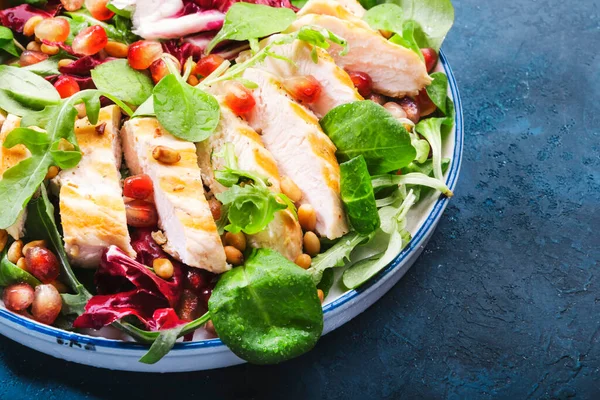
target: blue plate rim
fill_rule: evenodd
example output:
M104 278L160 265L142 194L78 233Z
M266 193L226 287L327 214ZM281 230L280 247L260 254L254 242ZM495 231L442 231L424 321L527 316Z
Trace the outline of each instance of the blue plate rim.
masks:
M419 229L409 243L395 259L381 272L367 283L359 288L348 291L338 298L323 307L324 315L331 312L347 303L384 278L404 261L419 245L435 227L435 223L441 215L450 199L441 195L434 205L425 222ZM91 345L97 347L140 350L145 349L149 346L143 344L96 337L66 331L38 323L0 307L0 317L35 332L54 337L57 341L61 340ZM455 104L455 143L453 155L446 183L450 190L454 190L458 177L462 160L464 133L462 104L455 77L444 53L440 49L440 61L447 76L453 100ZM177 343L172 350L176 351L204 348L226 347L219 338L192 342Z

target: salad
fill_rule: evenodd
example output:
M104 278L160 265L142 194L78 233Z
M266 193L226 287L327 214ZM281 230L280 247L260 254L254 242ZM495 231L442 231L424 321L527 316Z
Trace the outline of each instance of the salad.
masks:
M442 144L454 124L454 110L445 73L434 72L441 44L453 22L454 12L450 0L360 0L255 0L248 2L225 0L11 0L0 3L0 252L0 285L5 308L41 323L87 333L109 326L150 347L140 362L155 363L168 353L178 338L191 341L196 331L221 339L235 354L255 364L277 363L304 353L315 345L323 330L322 303L333 285L356 289L383 270L412 239L406 227L409 210L425 196L452 196L442 177L451 160L442 158Z

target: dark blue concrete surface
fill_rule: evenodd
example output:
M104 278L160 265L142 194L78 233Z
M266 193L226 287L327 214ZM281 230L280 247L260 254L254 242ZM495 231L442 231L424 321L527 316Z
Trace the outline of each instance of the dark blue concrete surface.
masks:
M596 1L532 0L493 1L455 0L457 23L444 47L459 82L465 108L466 145L462 174L455 196L427 249L405 278L370 310L321 340L314 352L280 366L260 367L246 365L218 371L159 376L108 372L59 361L0 337L0 399L42 398L47 399L96 398L195 398L210 399L233 398L345 399L446 398L455 399L600 398L600 280L598 270L600 255L600 134L600 33L599 6Z

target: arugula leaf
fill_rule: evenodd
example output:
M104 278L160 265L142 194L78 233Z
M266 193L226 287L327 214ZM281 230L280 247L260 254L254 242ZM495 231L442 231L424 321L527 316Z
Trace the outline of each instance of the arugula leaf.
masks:
M214 326L221 340L237 355L252 363L259 364L269 364L278 363L298 356L313 348L323 331L323 317L322 310L315 286L309 274L277 252L269 249L254 249L243 266L236 267L223 274L215 287L209 300L208 306Z
M3 252L2 253L0 263L0 286L5 287L11 284L25 282L34 287L41 284L41 282L28 272L18 267L15 264L8 260L7 253L10 243L7 243Z
M395 171L407 165L415 159L416 152L411 143L411 138L403 125L399 122L382 106L371 101L358 101L336 107L329 111L320 122L324 132L328 135L337 148L336 155L342 163L362 154L366 162L370 173L374 174Z
M350 232L338 240L334 245L324 252L317 255L312 261L311 266L307 271L311 276L315 284L318 284L322 279L325 271L332 268L345 266L347 260L349 260L351 252L359 245L364 243L370 239L371 235L364 235L357 232Z
M318 27L304 26L297 32L297 39L301 40L320 48L327 49L330 47L330 43L334 43L344 47L340 53L343 56L347 54L350 49L346 40L338 36L332 32L324 28L320 29ZM314 63L318 62L316 51L314 48L311 54Z
M165 129L176 137L193 142L198 142L207 139L217 127L220 116L220 110L218 102L214 97L198 88L189 85L173 74L165 76L154 88L153 95L154 111L158 120Z
M362 260L351 266L342 274L342 281L345 286L350 289L356 288L364 283L383 269L396 257L408 242L410 235L405 230L407 213L414 203L416 198L411 190L403 202L397 209L392 207L384 207L379 210L380 217L387 222L385 227L382 223L381 229L387 233L391 233L387 249L384 253L379 255ZM388 216L393 213L391 220Z
M127 103L139 106L150 97L154 86L150 77L145 74L130 67L126 59L118 59L101 64L95 67L91 72L92 79L98 89L110 93L114 96Z
M14 43L14 37L12 31L8 28L0 25L0 49L6 52L15 57L19 57L19 53Z
M376 230L379 226L380 222L370 177L366 163L362 155L360 155L347 162L340 164L340 192L348 217L353 228L358 232L364 234L368 234Z
M213 50L216 45L225 40L234 40L239 41L250 40L254 40L268 36L274 33L281 32L288 28L297 19L294 11L288 8L277 8L263 5L239 2L232 5L226 13L225 20L222 28L206 47L205 54L209 54Z
M64 244L54 220L54 208L48 197L45 187L42 185L40 189L40 196L30 202L28 206L28 217L26 223L27 236L33 239L44 239L49 245L52 251L57 255L60 262L61 270L60 277L76 294L61 294L63 302L63 307L60 312L64 314L75 314L79 315L83 313L85 304L92 296L83 285L79 282L70 265L64 249Z
M55 75L59 75L61 73L58 69L58 61L64 57L56 55L38 63L27 66L21 68L34 73L43 77Z
M5 65L0 65L0 108L15 115L22 116L31 111L37 111L42 110L45 106L58 104L60 101L60 96L52 84L34 73L24 69Z

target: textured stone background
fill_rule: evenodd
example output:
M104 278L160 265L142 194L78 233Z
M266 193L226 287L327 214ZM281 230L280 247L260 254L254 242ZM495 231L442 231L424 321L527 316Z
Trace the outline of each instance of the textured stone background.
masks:
M60 361L33 351L0 337L0 399L42 398L49 399L94 398L269 398L351 399L418 398L483 399L496 398L600 398L600 282L597 263L600 258L600 212L600 83L600 38L599 3L594 1L528 0L497 1L455 0L457 22L444 47L459 82L465 109L466 145L461 176L455 196L427 249L403 280L367 312L321 340L314 351L296 360L274 367L241 366L218 371L159 376L109 372Z

